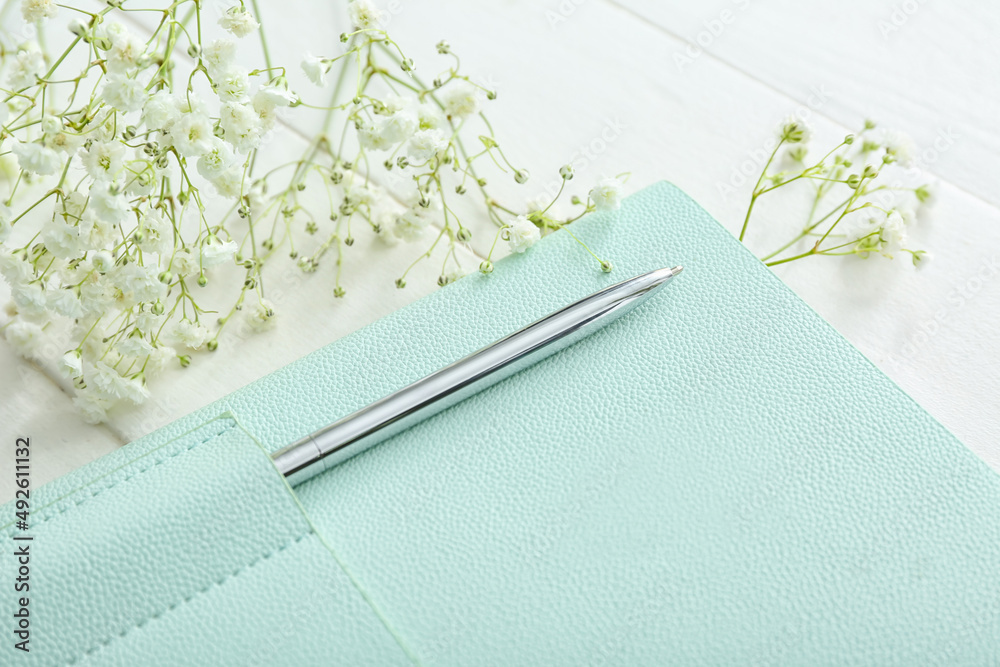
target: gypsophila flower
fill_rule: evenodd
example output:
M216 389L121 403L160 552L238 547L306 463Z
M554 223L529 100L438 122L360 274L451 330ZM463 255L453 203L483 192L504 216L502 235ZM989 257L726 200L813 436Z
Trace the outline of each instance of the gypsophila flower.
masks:
M172 337L177 343L185 346L191 349L197 349L203 346L210 334L210 331L202 325L191 321L187 319L183 319L176 322L171 328L170 332Z
M202 61L211 76L215 77L221 73L229 70L235 63L237 50L235 42L227 39L219 39L205 46L201 54Z
M80 377L83 373L81 356L79 352L75 350L66 353L60 358L59 369L60 374L69 379Z
M177 152L186 157L193 157L202 155L212 149L213 130L211 120L205 115L195 111L181 114L180 118L172 127L170 133L170 139Z
M349 19L353 27L358 30L380 30L383 26L385 20L384 13L380 10L369 0L350 0L348 7L348 13Z
M416 132L410 139L407 148L409 156L418 161L424 162L436 157L448 148L449 142L443 131L438 129L428 129Z
M589 195L597 210L615 210L620 208L623 191L623 183L617 178L605 178L598 182L596 186L590 191Z
M790 116L783 122L779 128L778 134L779 140L788 143L807 143L810 139L812 134L810 129L802 120L795 116Z
M18 353L28 358L35 358L44 343L44 333L41 327L34 323L21 319L17 319L8 324L4 330L5 338Z
M108 50L106 59L108 71L117 75L125 75L138 68L144 55L146 46L144 42L119 24L114 24L114 28L110 32L109 37L112 43L112 48Z
M273 304L266 299L262 299L249 311L247 319L249 324L252 329L259 332L264 331L274 326L276 316Z
M260 25L246 8L241 6L233 6L227 10L219 20L219 25L239 38L245 37L258 29Z
M201 263L203 267L211 267L222 263L231 260L237 249L236 243L232 241L223 242L215 236L202 246L201 251Z
M509 221L505 231L509 247L512 252L518 253L522 253L535 244L541 237L539 228L525 216L521 215Z
M40 175L50 175L55 173L63 164L61 157L57 152L38 143L15 143L11 149L17 157L19 165L23 171Z
M120 142L93 142L88 149L81 151L80 156L84 167L89 175L97 180L106 181L113 180L124 167L124 158L125 148Z
M36 45L31 44L26 47L20 49L8 73L8 82L11 89L18 90L34 85L38 77L45 73L45 61L43 55Z
M882 137L882 144L885 148L886 154L896 161L905 166L910 166L913 162L916 152L915 144L912 139L906 134L898 131L888 130L884 130Z
M102 98L111 106L126 113L140 110L146 100L145 86L137 79L123 78L109 78L103 89Z
M55 0L22 0L21 10L25 21L32 23L55 17L57 11L57 6Z
M310 54L305 54L304 58L301 64L302 69L313 84L321 87L326 85L326 77L330 68L328 61Z
M348 26L331 55L304 56L301 67L313 84L324 86L337 68L337 92L305 155L286 163L285 149L260 151L281 121L304 128L299 109L308 106L289 85L286 65L254 49L239 55L235 40L252 34L260 25L242 1L226 9L218 23L235 38L204 41L206 3L156 3L148 7L160 22L153 39L126 27L121 1L111 0L98 14L86 11L63 31L45 36L66 50L49 52L31 41L0 53L8 94L0 112L7 147L0 153L0 177L8 181L12 210L0 205L0 273L10 285L9 321L1 328L22 354L32 355L73 381L74 404L87 421L99 421L122 402L141 402L149 396L148 377L170 365L190 367L195 350L216 351L225 335L268 329L276 321L268 277L280 262L308 273L327 265L336 271L331 296L345 297L340 271L358 263L345 255L369 246L355 240L370 233L390 245L404 240L429 246L413 250L418 262L438 255L437 283L445 285L461 277L457 248L473 239L472 206L495 224L492 249L522 252L546 233L571 223L600 205L574 196L575 213L544 206L506 224L501 216L523 209L517 202L500 203L488 189L494 173L522 184L530 170L507 161L509 152L482 113L484 100L496 97L471 83L450 45L437 45L449 66L428 85L412 75L416 65L384 31L389 15L369 0L347 2ZM56 0L20 0L25 18L35 23L56 13ZM493 272L492 251L479 270ZM408 269L393 280L405 288ZM373 183L392 184L393 196ZM399 70L411 75L402 86ZM236 316L243 326L227 325Z
M450 88L444 93L442 102L448 116L454 118L461 118L476 114L481 110L482 100L482 94L480 90L470 84L462 82Z

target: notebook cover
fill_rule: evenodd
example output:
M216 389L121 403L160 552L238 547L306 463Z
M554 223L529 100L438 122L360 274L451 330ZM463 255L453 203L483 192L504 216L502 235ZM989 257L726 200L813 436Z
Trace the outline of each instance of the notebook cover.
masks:
M335 639L287 623L280 631L207 617L192 646L209 641L217 628L240 630L243 650L262 644L310 642L340 659L431 664L988 664L1000 661L1000 479L862 356L687 196L665 182L626 199L620 211L589 216L573 232L616 264L612 275L601 274L568 235L556 232L523 256L507 258L491 276L471 275L42 489L36 501L54 513L140 460L180 446L172 485L198 484L190 453L216 450L177 443L210 423L232 423L245 473L237 476L218 455L212 498L233 518L263 516L265 521L215 521L223 540L264 540L241 559L254 561L294 536L271 534L306 521L303 543L322 542L339 583L317 585L321 621ZM672 284L624 318L557 354L297 488L274 525L275 498L246 492L265 478L269 489L279 484L256 442L270 452L578 298L631 275L677 263L686 269ZM134 618L123 612L100 628L126 627L86 656L96 662L183 653L185 646L167 627L193 627L201 588L178 583ZM208 598L223 608L238 607L243 595L268 616L267 578L246 562L227 581L245 581L245 592L209 581ZM175 491L175 511L154 503L131 522L156 521L179 530L198 505L197 496ZM73 609L73 590L91 579L51 567L47 599ZM122 504L149 502L156 473L113 487L124 494L106 511L127 516ZM115 576L150 577L140 536L121 530L136 555ZM73 518L72 510L50 524L88 531L97 519ZM295 577L294 594L314 597L306 576ZM230 557L220 546L204 556L210 565ZM53 639L67 643L66 656L90 641ZM169 558L155 566L169 572Z

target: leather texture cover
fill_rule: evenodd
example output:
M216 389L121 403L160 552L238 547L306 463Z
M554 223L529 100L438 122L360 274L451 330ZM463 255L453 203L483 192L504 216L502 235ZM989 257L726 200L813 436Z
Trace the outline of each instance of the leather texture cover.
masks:
M1000 479L884 376L682 192L664 182L626 199L621 211L588 216L573 231L616 264L612 275L601 274L566 233L553 234L526 255L507 258L491 276L471 275L40 490L35 494L32 653L37 664L593 664L764 664L979 665L1000 663ZM677 263L686 271L648 302L600 332L291 491L264 455L596 289L641 272ZM5 535L14 534L10 504L0 514ZM8 638L1 649L5 664L17 659ZM10 558L3 559L5 581L12 578Z

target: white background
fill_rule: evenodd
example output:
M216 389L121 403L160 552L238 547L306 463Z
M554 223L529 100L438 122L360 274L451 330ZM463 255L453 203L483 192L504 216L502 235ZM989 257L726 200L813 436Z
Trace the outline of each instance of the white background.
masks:
M500 93L487 110L508 155L535 175L525 190L501 183L497 193L522 200L541 191L565 162L586 159L573 184L582 195L598 177L630 171L629 191L665 178L681 186L730 229L739 230L753 181L740 173L755 170L779 120L793 112L804 113L817 133L816 155L870 118L911 135L921 150L913 181L936 183L940 196L932 217L919 221L911 236L935 258L918 272L905 260L812 258L778 268L780 277L989 465L1000 471L1000 217L1000 147L998 79L1000 4L981 2L870 2L806 3L789 0L719 0L698 3L594 0L471 2L392 2L389 29L426 77L446 66L432 46L445 38L461 56L464 69ZM169 373L153 386L154 399L139 409L116 412L105 426L89 426L74 414L62 380L45 366L18 358L0 337L0 411L6 459L17 435L32 437L34 485L41 484L181 416L435 289L436 267L424 264L399 291L392 281L419 250L413 247L386 248L361 236L347 259L347 299L333 299L329 266L300 283L293 275L279 305L281 324L274 332L222 345L214 356L200 355L189 369ZM336 36L347 28L342 3L263 0L264 19L275 60L289 65L296 88L318 104L326 98L297 71L301 53L339 54ZM770 250L794 232L801 222L803 200L779 194L756 215L747 242L758 251ZM276 131L271 150L300 153L312 119ZM492 236L486 222L467 220L477 235L462 256L466 268L474 268ZM880 405L857 417L858 429L881 420ZM11 497L11 479L0 479L0 501ZM251 37L243 45L245 57L260 60ZM225 5L206 3L206 11L218 14Z

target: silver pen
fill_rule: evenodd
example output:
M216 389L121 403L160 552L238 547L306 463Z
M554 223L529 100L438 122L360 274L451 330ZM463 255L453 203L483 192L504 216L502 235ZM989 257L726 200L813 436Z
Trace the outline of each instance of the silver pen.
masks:
M366 450L371 447L561 350L621 316L657 291L683 269L678 267L655 270L605 288L549 315L337 421L274 453L272 457L279 471L295 486Z

